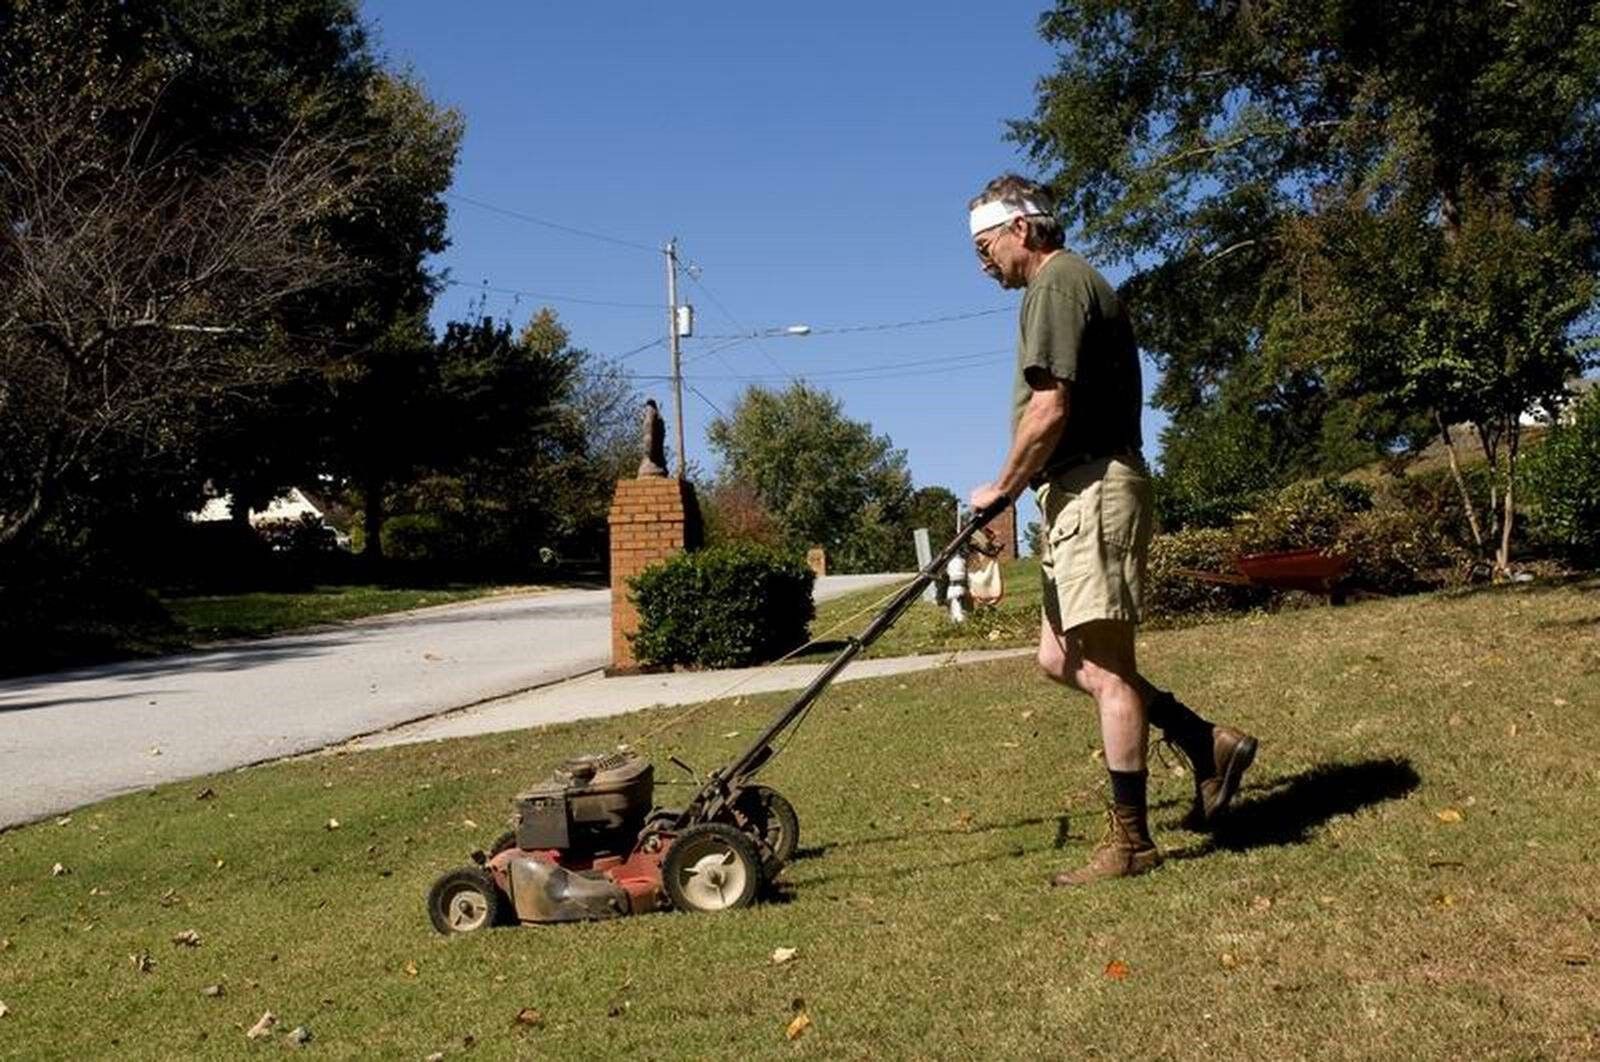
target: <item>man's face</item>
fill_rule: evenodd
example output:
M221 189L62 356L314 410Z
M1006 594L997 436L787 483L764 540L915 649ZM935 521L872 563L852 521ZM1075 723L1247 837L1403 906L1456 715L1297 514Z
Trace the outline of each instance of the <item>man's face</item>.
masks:
M1021 270L1025 259L1023 241L1017 229L1018 219L1014 218L1009 222L984 230L973 237L974 245L982 271L998 282L1004 288L1018 288L1026 285L1026 278Z

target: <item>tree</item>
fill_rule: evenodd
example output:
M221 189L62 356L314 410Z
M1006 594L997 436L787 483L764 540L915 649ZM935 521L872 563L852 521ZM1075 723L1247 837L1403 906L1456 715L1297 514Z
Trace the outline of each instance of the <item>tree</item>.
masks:
M739 397L730 416L714 419L709 428L710 443L722 459L722 475L749 484L778 521L788 548L799 551L820 544L829 552L830 565L842 571L884 570L895 566L907 549L901 540L911 489L903 451L895 450L888 436L873 435L870 425L845 418L839 399L798 381L780 392L752 386Z
M1513 5L1469 5L1437 0L1363 7L1330 0L1190 4L1158 0L1063 0L1041 20L1041 32L1060 51L1057 71L1041 82L1037 112L1012 132L1052 174L1066 213L1095 253L1136 267L1127 289L1143 342L1164 372L1155 400L1181 421L1199 407L1223 405L1244 416L1294 415L1313 450L1290 449L1289 474L1353 459L1359 443L1381 453L1400 442L1421 443L1446 414L1447 393L1413 387L1407 402L1350 363L1353 350L1365 365L1394 356L1388 344L1349 334L1336 338L1330 320L1307 322L1345 289L1321 281L1360 254L1383 272L1372 243L1342 243L1332 238L1352 214L1380 222L1433 248L1434 264L1414 275L1421 289L1385 276L1371 293L1391 323L1411 305L1454 338L1448 357L1486 362L1467 376L1505 381L1512 363L1532 374L1494 407L1479 402L1468 415L1499 423L1505 401L1542 391L1543 356L1504 354L1517 335L1550 349L1549 329L1572 319L1565 308L1583 296L1572 276L1594 273L1600 248L1600 16L1593 1L1529 0ZM1553 304L1525 305L1531 321L1474 324L1470 292L1509 288L1495 248L1521 246L1513 258L1542 257L1557 276ZM1474 225L1499 236L1466 241L1449 265L1440 256ZM1328 430L1325 419L1353 401L1364 416L1342 411ZM1516 430L1486 433L1512 447Z
M913 492L908 504L904 537L908 542L915 528L927 528L934 549L953 539L956 531L959 500L950 489L940 486L926 486Z
M13 87L0 109L0 365L0 547L26 538L48 517L66 488L133 467L144 458L180 450L197 435L206 409L242 392L265 387L292 374L302 352L276 330L279 310L298 296L332 280L348 265L333 247L319 246L311 234L357 188L337 181L343 152L336 142L292 137L267 150L236 156L223 165L201 167L186 150L152 151L144 133L125 141L93 91L72 92L47 80Z
M117 400L139 399L139 418L110 420L79 436L99 456L65 462L51 489L148 496L157 476L234 488L245 506L313 473L337 411L318 380L359 376L364 358L428 309L435 283L423 260L444 247L444 190L460 136L460 118L433 105L411 79L380 71L367 47L354 0L181 0L159 5L132 5L110 0L67 0L60 4L9 4L0 9L0 109L25 160L7 162L6 221L0 255L14 258L36 236L31 269L65 269L77 310L58 297L47 309L60 322L77 313L74 334L116 336L107 367L121 382ZM11 500L33 473L7 468L0 521L24 534L49 508ZM0 424L21 434L0 444L37 469L53 451L43 420ZM17 394L21 378L54 387L48 368L4 334L7 386ZM71 226L95 196L95 226L82 233ZM121 328L131 306L148 322L137 336ZM74 233L73 262L51 233ZM186 303L160 288L182 278ZM81 375L94 367L56 346ZM14 309L0 312L0 327L16 324ZM116 326L86 333L95 320ZM72 194L51 195L50 180Z

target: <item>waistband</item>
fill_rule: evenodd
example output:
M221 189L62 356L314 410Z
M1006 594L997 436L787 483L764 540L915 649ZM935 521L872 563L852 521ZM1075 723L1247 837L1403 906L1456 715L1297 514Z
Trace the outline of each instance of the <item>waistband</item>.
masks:
M1142 452L1136 449L1119 448L1115 450L1105 451L1086 451L1065 455L1054 459L1042 470L1030 480L1029 487L1036 490L1051 479L1067 471L1095 461L1113 459L1121 460L1142 467L1143 463Z

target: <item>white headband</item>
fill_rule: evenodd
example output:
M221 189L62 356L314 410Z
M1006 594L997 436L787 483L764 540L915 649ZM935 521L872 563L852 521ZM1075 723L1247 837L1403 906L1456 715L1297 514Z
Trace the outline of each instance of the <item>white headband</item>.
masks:
M975 235L990 228L1006 223L1017 217L1048 216L1049 212L1030 199L1018 199L1016 200L995 200L983 203L971 210L969 221L971 235Z

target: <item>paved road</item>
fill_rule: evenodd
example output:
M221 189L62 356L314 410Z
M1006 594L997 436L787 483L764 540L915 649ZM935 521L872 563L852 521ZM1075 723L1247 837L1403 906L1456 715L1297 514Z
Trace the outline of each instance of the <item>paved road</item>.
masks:
M602 590L553 592L494 599L365 620L331 629L216 647L195 653L0 682L0 829L147 786L300 753L425 717L596 670L609 662L609 592ZM830 576L817 585L818 600L905 576Z

